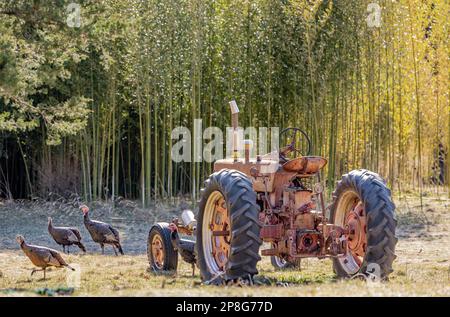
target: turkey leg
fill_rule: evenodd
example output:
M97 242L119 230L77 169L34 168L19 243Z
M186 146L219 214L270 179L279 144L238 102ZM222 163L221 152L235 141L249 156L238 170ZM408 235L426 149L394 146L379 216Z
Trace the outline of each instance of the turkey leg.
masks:
M114 245L112 245L115 255L118 256L118 254Z
M32 275L36 272L43 271L44 277L43 279L45 280L46 278L46 268L41 268L43 269L33 269L30 275L30 276L34 276Z

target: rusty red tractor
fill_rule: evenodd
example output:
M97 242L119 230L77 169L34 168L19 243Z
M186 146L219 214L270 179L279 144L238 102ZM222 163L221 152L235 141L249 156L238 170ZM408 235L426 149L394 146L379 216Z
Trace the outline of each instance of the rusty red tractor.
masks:
M235 138L233 138L233 157L217 160L214 164L214 171L205 182L199 204L198 219L194 220L192 211L183 211L181 222L174 218L172 223L158 223L151 228L148 241L148 255L151 268L155 271L172 271L177 269L178 253L186 260L199 268L202 280L211 284L220 284L238 280L251 280L258 273L257 264L261 259L260 255L271 256L275 268L297 263L303 258L311 257L322 258L332 258L334 272L340 277L351 277L361 274L368 275L376 269L379 278L384 279L392 272L392 264L395 258L396 230L395 206L385 182L378 174L364 169L354 170L342 176L332 195L332 203L326 206L324 196L324 185L319 173L328 161L322 157L309 155L310 141L306 133L298 128L286 128L280 134L280 140L285 140L287 144L276 152L250 158L251 141L244 139L245 157L239 157ZM233 128L237 131L239 111L234 101L230 102ZM196 236L196 242L179 238L178 233ZM266 247L260 251L263 241Z

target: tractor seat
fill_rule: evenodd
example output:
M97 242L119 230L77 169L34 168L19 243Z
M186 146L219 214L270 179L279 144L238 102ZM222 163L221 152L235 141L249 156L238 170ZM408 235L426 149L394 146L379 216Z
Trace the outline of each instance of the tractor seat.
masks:
M325 158L318 156L302 156L288 161L282 165L284 170L290 172L295 172L301 174L315 174L327 164L327 160Z

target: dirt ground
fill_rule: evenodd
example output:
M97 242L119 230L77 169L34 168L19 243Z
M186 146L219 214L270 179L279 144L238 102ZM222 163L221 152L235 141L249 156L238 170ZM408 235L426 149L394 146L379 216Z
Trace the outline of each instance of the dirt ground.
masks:
M430 190L423 198L423 209L417 195L412 193L395 194L394 199L397 206L398 229L397 234L399 240L396 251L398 257L394 263L394 271L388 282L375 283L358 280L338 280L333 272L330 260L307 259L302 261L301 270L295 269L275 271L270 264L270 259L264 257L260 264L255 286L247 287L232 286L222 287L201 285L198 269L192 277L191 266L181 261L177 275L155 275L149 272L146 254L146 241L149 228L156 221L168 221L178 212L176 207L158 206L144 210L137 207L135 203L123 201L114 207L107 203L91 203L91 218L109 222L120 230L126 256L114 257L112 249L107 248L107 254L102 256L98 245L92 242L83 224L82 214L74 205L56 202L0 202L0 296L30 296L68 294L76 296L219 296L450 296L450 200L447 193ZM73 247L70 254L63 257L77 269L76 273L62 269L49 271L45 282L40 272L30 277L32 265L19 248L14 238L18 234L23 234L28 242L60 249L47 232L47 216L52 216L55 225L77 226L80 230L88 252L85 256Z

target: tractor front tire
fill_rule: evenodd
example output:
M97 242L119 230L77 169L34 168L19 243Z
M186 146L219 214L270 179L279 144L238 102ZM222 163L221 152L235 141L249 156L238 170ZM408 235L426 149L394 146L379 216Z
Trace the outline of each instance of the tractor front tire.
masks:
M261 227L258 217L259 213L259 207L256 202L256 193L253 189L252 184L246 175L236 170L223 169L214 173L206 180L199 206L199 211L196 246L197 250L197 264L200 269L202 279L205 283L218 285L238 280L251 280L253 276L258 273L257 262L261 260L259 249L262 242L259 235Z
M178 253L173 247L171 240L171 231L169 228L169 224L165 222L160 222L153 225L149 232L147 246L147 253L150 266L150 270L155 273L168 272L172 272L177 270L178 260Z
M288 261L280 257L276 256L271 256L271 263L275 270L295 269L300 269L301 267L301 259L296 259L293 261Z
M394 252L397 241L395 234L396 227L395 206L391 197L391 192L387 187L384 180L377 174L367 170L361 169L352 171L342 177L333 193L333 202L331 209L330 217L333 223L347 228L350 233L347 241L348 251L345 257L333 258L333 268L338 277L345 278L353 277L357 275L385 280L392 271L392 264L396 257Z

